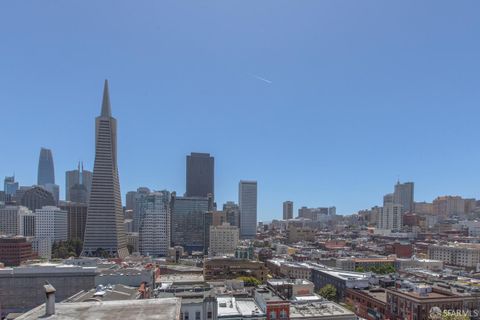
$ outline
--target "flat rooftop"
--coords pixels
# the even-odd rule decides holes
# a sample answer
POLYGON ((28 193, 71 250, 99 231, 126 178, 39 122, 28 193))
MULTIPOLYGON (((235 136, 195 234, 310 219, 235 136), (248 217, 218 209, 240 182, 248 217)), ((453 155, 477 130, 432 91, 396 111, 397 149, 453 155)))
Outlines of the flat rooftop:
POLYGON ((237 298, 230 296, 218 297, 217 298, 218 312, 218 316, 228 317, 239 316, 252 316, 252 314, 261 315, 265 315, 253 298, 237 298))
POLYGON ((298 319, 318 317, 326 317, 323 319, 333 319, 330 317, 341 317, 350 316, 355 320, 355 314, 351 311, 344 308, 337 304, 330 302, 325 301, 323 302, 316 302, 297 304, 292 304, 290 307, 290 319, 298 319))
POLYGON ((45 317, 45 306, 44 304, 28 312, 17 318, 17 320, 52 319, 65 320, 79 319, 88 320, 105 320, 128 319, 165 320, 176 320, 180 318, 181 299, 177 298, 167 298, 163 299, 154 299, 123 301, 93 302, 65 303, 57 303, 55 306, 55 314, 51 316, 45 317))

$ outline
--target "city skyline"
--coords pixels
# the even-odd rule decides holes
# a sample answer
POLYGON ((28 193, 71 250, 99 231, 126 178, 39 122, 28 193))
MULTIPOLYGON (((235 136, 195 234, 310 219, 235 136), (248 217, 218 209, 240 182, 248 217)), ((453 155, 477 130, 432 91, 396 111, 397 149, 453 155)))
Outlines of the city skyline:
POLYGON ((466 198, 480 198, 477 173, 480 153, 474 146, 480 139, 475 120, 478 116, 478 52, 479 22, 471 5, 456 4, 454 8, 446 2, 438 1, 432 16, 430 4, 410 2, 410 6, 384 3, 354 4, 348 9, 338 3, 316 3, 300 9, 290 4, 271 12, 262 3, 254 13, 220 4, 215 12, 194 3, 196 10, 190 11, 182 4, 151 5, 141 1, 130 19, 123 19, 129 13, 122 6, 113 10, 109 4, 96 4, 96 11, 82 4, 72 11, 89 14, 89 24, 68 11, 63 13, 32 3, 34 10, 21 11, 28 24, 20 25, 8 12, 20 10, 15 4, 2 5, 0 24, 6 29, 13 25, 17 26, 0 46, 6 58, 0 62, 4 76, 0 80, 0 109, 7 119, 22 119, 22 128, 17 121, 6 121, 4 131, 11 133, 0 145, 6 151, 0 160, 0 177, 15 175, 21 185, 33 185, 36 180, 36 163, 40 146, 53 150, 58 186, 64 187, 63 174, 82 159, 87 170, 93 170, 93 128, 90 115, 97 113, 98 85, 108 77, 115 89, 116 117, 120 120, 118 152, 122 195, 141 186, 185 193, 185 156, 193 152, 207 152, 216 158, 215 198, 218 205, 236 198, 238 180, 249 179, 259 180, 258 209, 259 221, 282 217, 282 202, 290 198, 299 207, 336 206, 338 214, 350 214, 382 203, 382 196, 398 180, 416 182, 416 201, 431 201, 441 195, 460 195, 466 198), (176 20, 161 12, 185 15, 190 23, 178 26, 176 20), (288 14, 303 22, 288 27, 283 24, 288 14), (160 148, 152 150, 150 140, 163 137, 160 148), (36 56, 25 55, 38 47, 38 39, 42 39, 42 49, 36 56), (200 39, 191 36, 191 27, 199 28, 200 39), (226 30, 218 30, 215 21, 228 25, 226 30), (63 43, 61 53, 53 49, 59 42, 63 43), (266 11, 271 13, 269 23, 263 18, 266 11))

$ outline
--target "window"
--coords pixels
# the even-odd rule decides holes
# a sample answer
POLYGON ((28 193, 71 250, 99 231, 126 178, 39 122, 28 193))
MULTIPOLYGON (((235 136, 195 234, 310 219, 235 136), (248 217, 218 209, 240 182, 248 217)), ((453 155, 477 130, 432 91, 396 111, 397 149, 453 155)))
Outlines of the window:
POLYGON ((184 316, 184 320, 189 320, 189 312, 185 312, 184 316))
POLYGON ((270 319, 272 320, 277 319, 276 316, 276 312, 275 311, 271 311, 270 314, 270 319))
POLYGON ((196 311, 195 316, 195 320, 201 320, 201 315, 200 311, 196 311))
POLYGON ((212 319, 212 312, 210 311, 208 311, 207 315, 207 319, 212 319))

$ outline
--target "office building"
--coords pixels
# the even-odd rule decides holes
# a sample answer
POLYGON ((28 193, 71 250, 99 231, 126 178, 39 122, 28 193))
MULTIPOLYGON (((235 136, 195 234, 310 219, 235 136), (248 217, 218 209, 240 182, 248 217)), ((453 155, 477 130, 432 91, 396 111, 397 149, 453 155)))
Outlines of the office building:
POLYGON ((47 206, 42 208, 35 211, 35 238, 48 238, 54 241, 66 241, 68 238, 68 219, 67 212, 57 207, 47 206))
POLYGON ((18 234, 25 237, 31 237, 35 236, 35 225, 36 217, 34 213, 26 208, 22 207, 27 210, 19 210, 19 215, 18 213, 19 221, 18 219, 19 227, 18 234))
POLYGON ((125 211, 126 210, 134 210, 135 203, 135 199, 136 191, 130 191, 126 193, 125 211))
POLYGON ((50 149, 42 148, 41 147, 38 166, 38 170, 37 185, 55 184, 54 165, 52 153, 50 149))
POLYGON ((116 119, 112 117, 111 112, 108 83, 105 79, 102 108, 100 116, 96 118, 96 141, 95 158, 92 181, 92 186, 88 208, 87 222, 85 231, 84 244, 82 256, 104 256, 125 258, 128 254, 126 235, 122 205, 118 172, 117 159, 117 135, 116 130, 117 126, 116 119))
POLYGON ((78 168, 75 170, 71 170, 66 172, 65 181, 65 200, 73 202, 88 203, 92 180, 92 172, 87 170, 83 169, 83 162, 78 164, 78 168))
POLYGON ((210 226, 209 247, 209 256, 216 256, 233 255, 238 244, 239 240, 239 229, 235 226, 231 226, 228 222, 218 226, 210 226))
POLYGON ((161 191, 157 192, 153 192, 143 198, 144 203, 142 207, 144 211, 141 215, 142 219, 139 230, 139 250, 142 255, 149 256, 167 256, 170 245, 170 221, 171 217, 170 192, 166 191, 161 191))
POLYGON ((0 209, 0 235, 9 235, 11 236, 20 235, 24 232, 22 232, 21 216, 31 214, 31 212, 28 208, 21 206, 8 205, 0 209))
POLYGON ((181 246, 190 253, 194 251, 206 251, 208 246, 208 238, 206 235, 211 224, 208 218, 209 206, 211 199, 200 197, 177 197, 175 193, 172 193, 171 204, 172 208, 171 223, 171 230, 172 246, 181 246))
POLYGON ((298 217, 300 218, 309 219, 313 221, 326 221, 330 219, 331 217, 336 215, 336 207, 328 207, 308 208, 304 206, 298 210, 298 217))
POLYGON ((226 218, 226 222, 233 226, 238 226, 236 227, 240 228, 240 210, 238 204, 237 204, 232 201, 227 201, 223 206, 223 211, 225 214, 226 218))
POLYGON ((283 203, 283 220, 286 220, 293 219, 293 202, 291 201, 286 201, 284 202, 283 203))
POLYGON ((145 187, 141 187, 139 188, 138 188, 133 197, 134 201, 133 212, 133 232, 139 232, 140 227, 143 216, 142 216, 145 212, 144 204, 145 206, 146 202, 143 200, 150 195, 150 189, 145 187))
POLYGON ((15 177, 13 176, 9 176, 11 177, 5 177, 4 182, 4 191, 6 196, 14 196, 19 187, 19 183, 17 182, 15 182, 15 177))
POLYGON ((207 153, 192 153, 186 157, 186 197, 206 197, 210 194, 214 197, 214 157, 212 157, 207 153))
POLYGON ((55 206, 57 202, 56 201, 52 193, 48 191, 42 187, 38 186, 22 189, 23 187, 17 192, 17 196, 21 194, 20 204, 26 207, 32 211, 42 208, 44 206, 55 206))
POLYGON ((34 254, 32 250, 32 245, 25 237, 17 236, 12 237, 0 236, 0 262, 4 263, 5 266, 18 266, 22 263, 26 261, 34 258, 34 254))
POLYGON ((69 202, 64 202, 59 204, 59 208, 67 212, 68 220, 68 239, 71 240, 75 239, 84 240, 84 236, 87 217, 88 207, 85 203, 69 202))
POLYGON ((255 238, 256 234, 257 218, 257 181, 239 181, 239 198, 240 220, 240 237, 242 238, 251 239, 255 238))
POLYGON ((403 212, 414 212, 414 182, 409 182, 401 183, 398 181, 394 188, 393 201, 396 204, 402 205, 403 212))
POLYGON ((52 153, 50 149, 41 148, 40 153, 38 167, 37 185, 42 187, 46 190, 50 192, 53 196, 55 200, 55 205, 59 200, 59 187, 55 184, 54 165, 52 153))

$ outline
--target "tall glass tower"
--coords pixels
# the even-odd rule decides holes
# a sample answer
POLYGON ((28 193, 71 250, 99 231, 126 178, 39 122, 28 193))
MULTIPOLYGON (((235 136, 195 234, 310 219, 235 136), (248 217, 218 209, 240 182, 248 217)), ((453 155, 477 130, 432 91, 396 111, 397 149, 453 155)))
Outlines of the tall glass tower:
POLYGON ((38 166, 38 170, 37 183, 39 185, 44 186, 48 184, 55 184, 54 165, 52 153, 50 149, 42 148, 41 147, 38 166))
POLYGON ((123 258, 129 255, 128 253, 121 198, 117 162, 117 133, 116 135, 117 124, 116 119, 112 117, 108 86, 108 81, 105 79, 101 115, 96 118, 96 140, 95 159, 93 173, 91 192, 89 201, 82 256, 115 257, 123 258))

